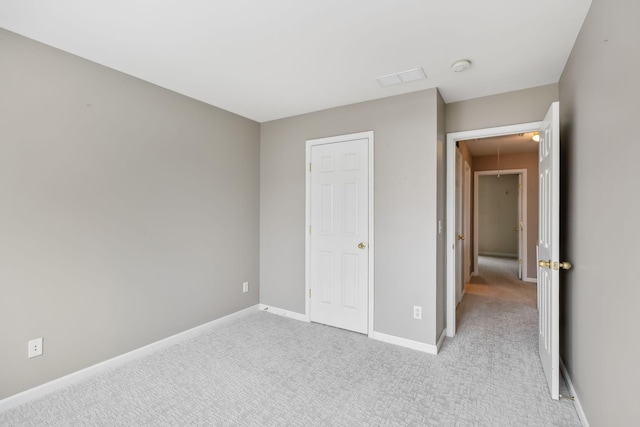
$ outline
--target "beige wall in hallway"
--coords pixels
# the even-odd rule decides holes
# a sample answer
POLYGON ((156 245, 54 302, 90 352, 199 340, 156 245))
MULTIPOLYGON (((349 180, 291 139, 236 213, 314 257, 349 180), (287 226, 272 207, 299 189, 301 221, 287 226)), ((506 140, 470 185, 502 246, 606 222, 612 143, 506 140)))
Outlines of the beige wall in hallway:
MULTIPOLYGON (((530 152, 526 153, 519 153, 500 155, 500 164, 502 169, 527 169, 527 258, 525 261, 527 265, 527 277, 534 280, 537 276, 537 270, 536 247, 538 236, 538 167, 537 152, 530 152)), ((484 171, 497 170, 497 156, 482 156, 473 158, 473 172, 480 171, 484 171)))
POLYGON ((518 257, 518 232, 514 230, 518 223, 518 198, 519 176, 515 174, 503 174, 499 177, 495 175, 485 176, 479 176, 478 183, 478 251, 480 255, 490 255, 518 257))

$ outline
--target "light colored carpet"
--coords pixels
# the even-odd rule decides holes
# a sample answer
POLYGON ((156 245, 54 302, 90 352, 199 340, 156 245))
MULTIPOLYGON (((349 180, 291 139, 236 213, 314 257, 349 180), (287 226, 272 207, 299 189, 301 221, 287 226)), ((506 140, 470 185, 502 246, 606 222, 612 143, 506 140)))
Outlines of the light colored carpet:
POLYGON ((461 320, 457 337, 446 341, 439 356, 435 356, 372 340, 364 336, 321 325, 301 322, 259 311, 216 326, 201 335, 21 406, 0 413, 0 426, 137 426, 224 425, 260 426, 400 426, 580 426, 572 401, 551 401, 537 354, 535 295, 533 305, 477 293, 470 289, 459 309, 461 320))

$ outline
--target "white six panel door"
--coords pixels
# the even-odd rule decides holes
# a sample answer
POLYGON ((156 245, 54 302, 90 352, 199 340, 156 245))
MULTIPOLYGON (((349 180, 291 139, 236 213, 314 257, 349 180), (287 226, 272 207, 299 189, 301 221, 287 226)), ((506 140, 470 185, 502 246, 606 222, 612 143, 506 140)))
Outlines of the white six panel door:
POLYGON ((311 147, 310 248, 310 321, 363 333, 368 332, 368 170, 368 138, 343 142, 315 145, 311 147))
POLYGON ((543 122, 540 130, 539 153, 539 221, 538 260, 544 262, 550 261, 546 266, 538 266, 538 274, 539 352, 545 374, 550 390, 552 399, 559 399, 559 273, 557 265, 559 260, 559 175, 560 170, 559 157, 559 105, 556 101, 551 106, 543 122))

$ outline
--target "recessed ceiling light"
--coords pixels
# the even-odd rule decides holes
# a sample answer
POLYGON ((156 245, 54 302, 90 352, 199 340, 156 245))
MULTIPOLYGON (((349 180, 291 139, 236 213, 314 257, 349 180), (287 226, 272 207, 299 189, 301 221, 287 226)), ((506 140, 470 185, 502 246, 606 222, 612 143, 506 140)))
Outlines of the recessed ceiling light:
POLYGON ((395 85, 423 79, 427 77, 422 68, 416 68, 401 72, 380 77, 376 78, 379 84, 383 87, 395 85))
POLYGON ((470 68, 471 64, 472 63, 468 60, 464 59, 463 60, 459 60, 454 62, 451 66, 451 70, 454 72, 462 72, 470 68))

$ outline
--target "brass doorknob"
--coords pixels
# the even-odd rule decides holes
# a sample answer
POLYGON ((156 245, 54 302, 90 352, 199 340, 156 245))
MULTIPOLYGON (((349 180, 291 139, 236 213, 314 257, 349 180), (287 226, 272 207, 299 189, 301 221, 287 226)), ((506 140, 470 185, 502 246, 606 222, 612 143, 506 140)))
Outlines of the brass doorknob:
POLYGON ((540 260, 538 263, 539 266, 543 268, 550 268, 551 266, 551 262, 549 259, 548 261, 540 260))
POLYGON ((365 243, 363 242, 361 242, 358 244, 358 248, 361 249, 365 249, 366 247, 365 243))
POLYGON ((565 270, 568 270, 572 268, 572 264, 568 262, 562 262, 560 263, 559 264, 559 268, 561 268, 565 270))
POLYGON ((553 268, 554 270, 565 269, 563 270, 568 270, 572 268, 572 264, 568 262, 560 262, 562 263, 554 262, 552 264, 551 260, 546 261, 542 260, 541 259, 538 263, 539 266, 543 268, 553 268))
POLYGON ((458 235, 457 238, 459 240, 465 240, 465 236, 461 235, 458 235))

